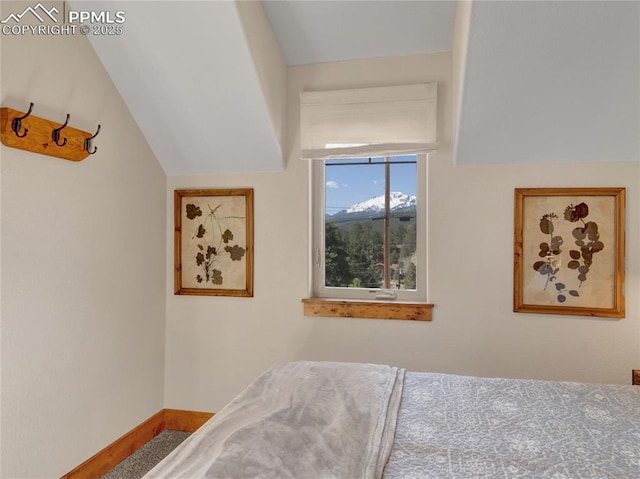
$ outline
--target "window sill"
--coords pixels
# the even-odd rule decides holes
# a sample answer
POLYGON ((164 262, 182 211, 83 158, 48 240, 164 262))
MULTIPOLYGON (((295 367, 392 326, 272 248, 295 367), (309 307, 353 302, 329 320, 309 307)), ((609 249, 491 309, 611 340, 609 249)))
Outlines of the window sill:
POLYGON ((405 320, 422 321, 432 321, 432 314, 433 304, 410 302, 387 301, 342 300, 319 298, 306 298, 302 300, 304 307, 304 316, 338 317, 405 320))

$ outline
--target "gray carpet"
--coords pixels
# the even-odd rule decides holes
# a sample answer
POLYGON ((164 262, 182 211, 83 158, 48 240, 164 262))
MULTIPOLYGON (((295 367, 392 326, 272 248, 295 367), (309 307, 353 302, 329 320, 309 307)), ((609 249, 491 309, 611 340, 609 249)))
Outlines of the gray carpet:
POLYGON ((150 470, 176 447, 188 437, 191 433, 177 431, 165 430, 118 465, 105 474, 101 479, 139 479, 150 470))

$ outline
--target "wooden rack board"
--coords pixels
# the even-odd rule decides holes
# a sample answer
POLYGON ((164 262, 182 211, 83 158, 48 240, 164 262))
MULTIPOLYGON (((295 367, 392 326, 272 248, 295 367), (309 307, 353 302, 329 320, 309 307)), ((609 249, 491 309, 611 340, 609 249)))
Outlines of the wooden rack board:
POLYGON ((26 115, 25 113, 9 108, 0 108, 0 140, 6 146, 23 150, 73 161, 81 161, 90 155, 84 148, 85 139, 90 138, 93 134, 67 126, 60 131, 60 141, 66 138, 66 144, 59 146, 52 139, 53 130, 61 127, 64 122, 55 122, 35 116, 30 115, 22 120, 22 132, 25 128, 29 130, 26 136, 18 137, 12 129, 12 119, 26 115))

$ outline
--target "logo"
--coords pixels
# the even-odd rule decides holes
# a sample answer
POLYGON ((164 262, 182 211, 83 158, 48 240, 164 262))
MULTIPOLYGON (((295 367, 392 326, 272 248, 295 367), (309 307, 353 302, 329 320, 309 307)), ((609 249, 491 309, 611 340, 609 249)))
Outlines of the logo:
POLYGON ((55 7, 53 7, 48 11, 40 2, 34 7, 28 6, 22 13, 18 14, 13 13, 9 15, 5 20, 0 21, 0 23, 5 24, 9 23, 11 19, 16 23, 20 23, 23 17, 30 13, 38 19, 41 23, 45 23, 45 18, 38 13, 39 12, 47 16, 57 24, 58 21, 54 14, 59 14, 59 10, 55 7))
POLYGON ((60 1, 61 10, 55 6, 48 9, 40 2, 33 6, 29 6, 19 13, 12 13, 0 21, 1 30, 3 35, 21 36, 26 35, 74 35, 78 32, 82 35, 120 35, 124 32, 123 25, 126 21, 126 13, 122 11, 114 11, 102 10, 98 11, 90 10, 68 10, 65 2, 60 1))

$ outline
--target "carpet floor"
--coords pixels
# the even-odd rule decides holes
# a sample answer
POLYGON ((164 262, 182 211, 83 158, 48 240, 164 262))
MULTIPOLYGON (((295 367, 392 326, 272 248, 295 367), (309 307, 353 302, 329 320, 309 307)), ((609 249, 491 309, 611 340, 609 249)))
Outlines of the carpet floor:
POLYGON ((131 455, 100 478, 103 479, 139 479, 150 470, 191 434, 187 432, 165 430, 131 455))

